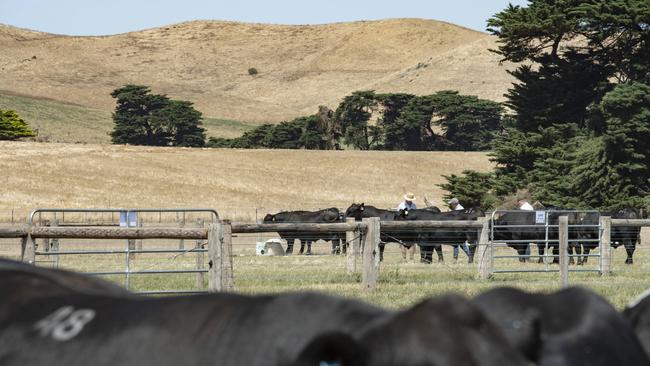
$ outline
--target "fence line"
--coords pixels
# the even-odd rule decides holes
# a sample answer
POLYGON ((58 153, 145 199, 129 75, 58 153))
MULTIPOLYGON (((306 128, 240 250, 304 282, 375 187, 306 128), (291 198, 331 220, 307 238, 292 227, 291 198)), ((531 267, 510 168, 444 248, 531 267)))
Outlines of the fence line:
MULTIPOLYGON (((21 244, 22 248, 21 255, 24 261, 34 263, 36 255, 58 256, 72 253, 72 251, 60 252, 47 248, 42 252, 36 252, 35 239, 145 239, 159 239, 198 240, 194 249, 197 253, 197 270, 173 270, 161 271, 167 273, 197 273, 197 284, 204 271, 208 273, 208 291, 231 291, 234 287, 232 260, 232 234, 276 232, 280 233, 305 232, 321 233, 326 232, 337 232, 346 233, 346 240, 350 245, 347 261, 346 273, 351 274, 356 272, 356 257, 360 252, 354 249, 360 247, 363 260, 362 289, 372 289, 376 287, 380 268, 379 259, 380 230, 442 228, 471 228, 480 229, 478 244, 478 278, 485 279, 490 277, 493 267, 490 261, 492 248, 488 241, 489 221, 484 218, 474 221, 414 221, 380 222, 378 218, 369 218, 361 222, 329 223, 235 224, 223 220, 204 228, 133 227, 53 226, 46 227, 25 225, 6 227, 0 227, 0 238, 22 238, 21 244), (203 265, 202 255, 206 250, 198 249, 207 238, 209 270, 199 270, 203 265)), ((610 273, 611 253, 611 227, 620 226, 650 226, 650 220, 612 219, 608 217, 602 217, 602 274, 606 275, 610 273)), ((565 238, 560 234, 560 243, 565 249, 560 251, 560 273, 562 285, 566 285, 568 281, 567 273, 568 261, 565 238)), ((105 251, 131 254, 152 252, 156 250, 139 250, 128 248, 124 251, 105 251)), ((560 231, 565 234, 567 229, 561 222, 560 231)), ((98 253, 99 251, 86 251, 86 253, 98 253)), ((144 273, 154 273, 151 271, 138 271, 144 273)))

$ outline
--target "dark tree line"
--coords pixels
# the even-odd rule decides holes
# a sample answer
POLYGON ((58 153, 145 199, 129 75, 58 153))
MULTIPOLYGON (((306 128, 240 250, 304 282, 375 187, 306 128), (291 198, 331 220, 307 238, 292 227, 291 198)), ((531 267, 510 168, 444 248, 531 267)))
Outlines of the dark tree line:
POLYGON ((318 114, 302 117, 275 125, 263 125, 245 133, 241 137, 233 139, 211 138, 208 146, 243 148, 334 149, 342 145, 362 150, 489 150, 494 136, 502 130, 501 117, 503 110, 500 104, 472 96, 461 95, 454 91, 442 91, 432 95, 425 96, 397 93, 378 94, 373 91, 359 91, 346 96, 334 112, 322 107, 318 114), (371 120, 374 114, 376 120, 371 120))
MULTIPOLYGON (((493 190, 483 192, 479 202, 509 195, 521 189, 530 191, 534 199, 557 206, 583 208, 650 207, 650 28, 650 3, 646 0, 599 0, 577 1, 530 0, 527 7, 511 6, 491 17, 488 30, 499 38, 500 47, 494 51, 507 60, 521 64, 511 73, 517 81, 507 93, 507 107, 514 112, 512 117, 504 119, 505 133, 497 136, 491 157, 498 167, 493 175, 479 177, 488 181, 493 190)), ((463 177, 449 176, 447 187, 453 194, 477 183, 476 173, 467 172, 463 177)))

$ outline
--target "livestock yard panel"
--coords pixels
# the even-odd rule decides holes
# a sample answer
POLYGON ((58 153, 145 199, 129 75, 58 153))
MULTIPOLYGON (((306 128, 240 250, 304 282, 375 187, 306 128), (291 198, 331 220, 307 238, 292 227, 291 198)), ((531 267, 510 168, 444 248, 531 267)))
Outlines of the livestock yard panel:
MULTIPOLYGON (((419 247, 413 259, 404 260, 398 244, 390 243, 386 245, 384 261, 381 265, 378 288, 374 291, 360 291, 361 257, 358 258, 357 272, 349 276, 346 272, 346 256, 332 255, 330 242, 319 241, 313 244, 311 256, 297 254, 298 244, 292 256, 264 256, 256 254, 257 243, 279 237, 276 233, 261 234, 233 234, 233 258, 235 290, 242 293, 274 293, 288 291, 313 290, 363 299, 384 306, 396 308, 412 304, 424 297, 449 292, 457 292, 472 296, 492 287, 511 286, 531 291, 551 291, 559 288, 558 273, 516 273, 505 276, 496 276, 489 280, 477 280, 477 263, 468 264, 466 255, 461 251, 457 261, 453 261, 453 248, 447 245, 442 246, 444 261, 425 264, 419 262, 419 247)), ((590 273, 570 273, 569 285, 581 285, 594 289, 620 308, 630 300, 650 287, 650 228, 642 228, 641 245, 637 246, 633 265, 625 265, 626 255, 624 248, 620 247, 612 251, 612 276, 601 276, 590 273)), ((134 291, 168 290, 182 289, 189 290, 198 288, 195 273, 183 274, 157 274, 135 275, 130 279, 130 286, 134 291)), ((196 267, 196 254, 191 252, 181 253, 167 253, 135 254, 132 264, 132 270, 143 270, 192 269, 196 267)), ((125 268, 125 254, 110 255, 78 255, 60 256, 59 267, 82 271, 110 271, 125 268)), ((84 240, 60 239, 60 250, 90 249, 123 250, 126 244, 124 240, 84 240)), ((20 256, 20 239, 0 239, 0 255, 15 259, 20 256)), ((142 241, 143 249, 160 248, 178 249, 178 240, 151 240, 142 241)), ((503 268, 520 268, 522 264, 515 260, 503 263, 503 268)), ((104 276, 120 285, 124 283, 124 275, 104 276)), ((525 263, 532 269, 543 269, 547 264, 525 263)), ((43 239, 38 239, 37 244, 42 248, 43 239)), ((52 265, 46 261, 38 265, 52 265)), ((190 248, 186 239, 186 250, 190 248)), ((40 259, 50 260, 47 256, 40 259)))

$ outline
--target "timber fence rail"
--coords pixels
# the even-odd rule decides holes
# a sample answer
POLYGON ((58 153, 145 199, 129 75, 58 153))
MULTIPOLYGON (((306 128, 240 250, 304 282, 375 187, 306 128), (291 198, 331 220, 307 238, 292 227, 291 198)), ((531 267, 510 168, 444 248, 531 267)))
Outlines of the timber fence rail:
MULTIPOLYGON (((377 286, 380 266, 378 255, 381 232, 385 230, 402 230, 416 232, 422 230, 440 228, 464 228, 477 230, 477 249, 475 257, 478 269, 477 278, 486 279, 492 275, 491 254, 493 247, 489 241, 489 220, 483 217, 476 221, 405 221, 381 222, 375 217, 358 222, 350 220, 338 223, 305 223, 257 224, 235 223, 225 220, 210 224, 206 227, 124 227, 102 226, 51 226, 15 225, 0 228, 0 238, 21 239, 21 257, 26 262, 35 264, 37 255, 53 256, 88 253, 97 254, 106 253, 131 255, 149 253, 184 253, 196 251, 201 256, 201 260, 197 259, 197 269, 134 271, 115 271, 110 274, 183 273, 195 273, 208 276, 208 291, 232 291, 236 284, 236 270, 233 266, 233 239, 243 234, 282 233, 313 233, 315 240, 321 233, 340 233, 349 250, 341 261, 343 265, 342 274, 361 276, 361 288, 370 290, 377 286), (154 239, 197 240, 197 245, 188 249, 136 249, 129 246, 123 250, 59 251, 53 252, 39 251, 36 246, 36 239, 48 240, 71 239, 112 239, 139 240, 154 239), (207 263, 203 262, 203 253, 208 254, 207 263)), ((603 274, 609 274, 611 270, 608 265, 612 260, 609 234, 612 227, 650 227, 650 220, 612 219, 608 217, 601 217, 601 237, 604 248, 602 252, 603 274)), ((560 250, 560 277, 563 287, 569 283, 567 268, 567 250, 560 250)), ((561 220, 559 231, 566 234, 566 226, 561 220)), ((560 233, 560 246, 565 249, 566 241, 560 233)))

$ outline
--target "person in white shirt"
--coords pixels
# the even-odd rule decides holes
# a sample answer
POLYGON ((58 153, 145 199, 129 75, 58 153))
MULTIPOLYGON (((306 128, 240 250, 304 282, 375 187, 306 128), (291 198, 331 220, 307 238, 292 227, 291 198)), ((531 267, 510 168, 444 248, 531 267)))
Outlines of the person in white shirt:
POLYGON ((534 211, 534 207, 525 199, 519 199, 517 202, 518 206, 520 210, 533 211, 534 211))
POLYGON ((455 198, 451 198, 448 202, 449 205, 452 210, 464 210, 464 207, 460 204, 458 199, 454 197, 455 198))
MULTIPOLYGON (((411 210, 417 208, 414 202, 416 198, 414 194, 408 191, 403 197, 404 201, 398 205, 397 210, 411 210)), ((409 246, 400 243, 400 250, 405 261, 407 257, 407 251, 409 254, 410 260, 413 261, 415 252, 416 245, 412 244, 409 246)))
MULTIPOLYGON (((458 198, 454 197, 447 201, 449 206, 452 210, 457 211, 464 210, 464 207, 460 204, 458 198)), ((452 245, 453 249, 453 255, 454 261, 458 259, 459 252, 459 248, 458 250, 459 245, 455 244, 452 245)), ((466 241, 460 245, 464 253, 469 257, 469 247, 467 241, 466 241)))
POLYGON ((403 196, 404 200, 404 201, 399 204, 397 208, 397 210, 404 210, 404 209, 408 210, 415 209, 417 208, 415 202, 414 204, 415 199, 416 199, 414 194, 409 192, 403 196))

